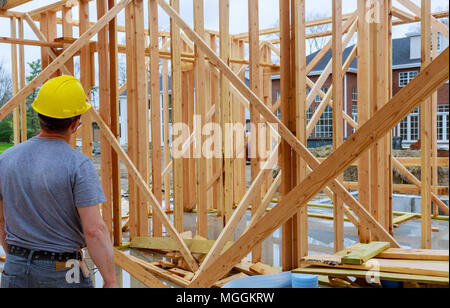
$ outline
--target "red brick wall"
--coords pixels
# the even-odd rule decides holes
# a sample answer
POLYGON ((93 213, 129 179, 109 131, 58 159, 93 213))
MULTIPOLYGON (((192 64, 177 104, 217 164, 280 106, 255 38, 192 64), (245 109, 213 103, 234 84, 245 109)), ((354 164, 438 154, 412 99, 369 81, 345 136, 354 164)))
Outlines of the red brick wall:
MULTIPOLYGON (((352 105, 358 103, 352 101, 352 89, 357 86, 357 74, 353 73, 347 73, 347 114, 352 118, 352 105)), ((399 72, 405 72, 410 71, 419 70, 419 68, 410 68, 408 69, 394 70, 392 78, 393 78, 393 95, 397 94, 402 88, 399 85, 399 72)), ((449 104, 449 84, 447 83, 441 87, 438 91, 438 104, 449 104)), ((272 90, 273 102, 276 102, 277 98, 277 94, 280 90, 280 79, 272 80, 272 90)), ((330 76, 323 86, 329 88, 332 83, 332 77, 330 76)), ((347 125, 347 136, 350 136, 352 133, 352 127, 348 124, 344 124, 347 125)), ((316 82, 319 76, 310 76, 310 79, 314 82, 316 82)), ((314 109, 318 106, 318 103, 313 102, 312 105, 314 109)), ((312 137, 315 137, 314 132, 312 137)), ((344 92, 344 97, 345 95, 345 90, 344 92)), ((345 101, 345 96, 344 98, 344 103, 345 101)))

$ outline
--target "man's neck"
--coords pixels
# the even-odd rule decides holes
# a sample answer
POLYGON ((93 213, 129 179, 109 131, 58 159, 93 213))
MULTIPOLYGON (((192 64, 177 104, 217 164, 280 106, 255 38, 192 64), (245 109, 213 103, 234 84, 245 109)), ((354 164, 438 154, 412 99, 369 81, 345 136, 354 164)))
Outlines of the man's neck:
POLYGON ((60 140, 64 141, 69 144, 70 144, 70 141, 71 135, 69 131, 60 133, 52 133, 41 130, 40 134, 36 136, 40 138, 51 139, 60 140))

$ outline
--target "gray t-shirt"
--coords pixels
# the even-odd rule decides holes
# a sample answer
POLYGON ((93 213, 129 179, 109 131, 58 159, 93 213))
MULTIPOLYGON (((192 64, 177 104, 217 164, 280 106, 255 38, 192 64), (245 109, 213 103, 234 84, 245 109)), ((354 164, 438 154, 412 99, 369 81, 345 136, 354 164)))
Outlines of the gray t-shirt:
POLYGON ((26 142, 9 149, 0 155, 0 198, 3 202, 7 243, 38 251, 65 252, 71 252, 86 246, 81 223, 77 208, 93 206, 106 201, 99 179, 92 161, 86 156, 73 149, 64 141, 34 137, 26 142))

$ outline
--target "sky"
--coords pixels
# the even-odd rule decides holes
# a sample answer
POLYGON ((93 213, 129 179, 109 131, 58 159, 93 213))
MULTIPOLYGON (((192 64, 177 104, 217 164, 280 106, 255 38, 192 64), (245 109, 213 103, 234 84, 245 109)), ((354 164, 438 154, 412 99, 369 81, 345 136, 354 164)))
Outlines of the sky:
MULTIPOLYGON (((247 5, 248 1, 244 0, 230 0, 230 33, 233 34, 248 32, 248 14, 247 5)), ((279 22, 279 9, 278 0, 259 0, 259 9, 260 29, 270 28, 278 26, 279 22)), ((329 17, 332 15, 331 0, 306 0, 306 16, 320 15, 324 17, 329 17)), ((218 0, 204 0, 205 6, 205 28, 213 30, 218 30, 219 24, 218 0)), ((21 12, 27 12, 58 1, 56 0, 34 0, 30 2, 15 8, 13 10, 21 12)), ((186 22, 191 26, 193 25, 193 0, 181 0, 181 15, 186 22)), ((0 62, 10 72, 11 50, 9 44, 0 43, 0 62)), ((27 63, 40 58, 40 47, 25 47, 25 60, 27 63)), ((169 18, 161 8, 159 8, 159 28, 163 31, 170 31, 169 18)), ((6 18, 0 18, 0 37, 10 37, 10 21, 6 18)), ((356 9, 357 0, 343 0, 343 14, 350 13, 356 9)), ((432 11, 436 11, 439 9, 448 9, 448 0, 431 0, 432 11)), ((411 30, 411 25, 394 27, 393 38, 401 37, 411 30)), ((37 39, 27 24, 25 24, 25 39, 37 39)), ((90 8, 91 19, 94 20, 96 15, 95 1, 90 1, 90 8)), ((124 12, 122 11, 118 16, 118 25, 124 25, 124 12)), ((78 13, 76 7, 73 11, 73 18, 78 20, 78 13)), ((405 8, 393 0, 393 4, 397 7, 406 10, 405 8)), ((124 41, 123 35, 119 35, 118 41, 120 43, 124 41)), ((62 36, 62 30, 60 26, 58 28, 58 36, 62 36)), ((147 12, 147 1, 144 1, 144 12, 147 12)), ((416 4, 420 5, 420 0, 413 0, 416 4)), ((78 35, 76 28, 74 28, 74 36, 78 35)))

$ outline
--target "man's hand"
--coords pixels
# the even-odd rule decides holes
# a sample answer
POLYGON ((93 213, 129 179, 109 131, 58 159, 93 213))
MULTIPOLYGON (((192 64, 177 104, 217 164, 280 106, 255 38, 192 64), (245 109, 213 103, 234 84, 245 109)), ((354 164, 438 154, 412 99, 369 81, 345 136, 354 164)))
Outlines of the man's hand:
POLYGON ((113 247, 110 238, 109 232, 100 214, 99 206, 97 204, 96 206, 77 208, 80 216, 89 254, 99 270, 104 280, 104 287, 117 287, 115 271, 114 254, 113 247))

